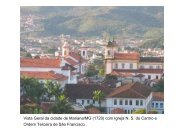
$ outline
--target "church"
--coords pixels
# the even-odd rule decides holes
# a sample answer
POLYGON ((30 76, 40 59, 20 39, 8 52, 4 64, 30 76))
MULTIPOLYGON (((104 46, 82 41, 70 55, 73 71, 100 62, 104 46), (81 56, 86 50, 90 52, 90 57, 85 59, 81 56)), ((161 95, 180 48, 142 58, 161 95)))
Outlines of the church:
POLYGON ((137 52, 120 52, 118 51, 118 47, 119 47, 115 40, 111 41, 109 41, 105 47, 105 73, 107 74, 111 74, 119 76, 126 76, 135 77, 140 76, 145 78, 143 79, 154 80, 158 80, 162 78, 163 77, 164 69, 164 57, 143 57, 137 52))

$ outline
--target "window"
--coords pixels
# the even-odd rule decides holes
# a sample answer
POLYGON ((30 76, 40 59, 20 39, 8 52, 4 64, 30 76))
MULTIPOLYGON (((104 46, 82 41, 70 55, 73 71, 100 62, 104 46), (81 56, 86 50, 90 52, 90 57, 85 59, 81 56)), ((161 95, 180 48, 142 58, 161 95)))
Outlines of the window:
POLYGON ((95 100, 93 100, 93 104, 95 104, 95 100))
POLYGON ((154 103, 152 103, 152 108, 154 108, 154 103))
POLYGON ((156 79, 158 79, 158 75, 156 75, 156 79))
POLYGON ((117 105, 117 101, 118 100, 114 99, 114 105, 117 105))
POLYGON ((129 105, 132 105, 132 100, 130 100, 129 103, 129 105))
POLYGON ((143 100, 140 100, 140 106, 143 106, 143 100))
POLYGON ((83 56, 85 56, 85 51, 83 51, 83 56))
POLYGON ((110 55, 110 50, 109 51, 108 49, 107 54, 110 55))
POLYGON ((130 110, 128 110, 128 114, 130 114, 130 110))
POLYGON ((163 103, 160 103, 160 108, 163 108, 163 103))
POLYGON ((136 100, 136 106, 139 106, 139 100, 136 100))
POLYGON ((84 100, 82 100, 82 106, 84 104, 84 100))
POLYGON ((125 110, 126 115, 127 114, 127 110, 125 110))
POLYGON ((148 79, 151 79, 151 75, 148 75, 148 79))
POLYGON ((144 69, 144 66, 142 65, 139 67, 142 69, 144 69))
POLYGON ((126 68, 125 67, 125 64, 123 62, 122 64, 122 69, 126 68))
POLYGON ((131 62, 130 67, 130 69, 133 69, 133 64, 131 62))
POLYGON ((158 108, 158 104, 157 102, 155 107, 158 108))
POLYGON ((87 104, 91 103, 90 102, 90 100, 87 100, 87 104))
POLYGON ((149 69, 153 69, 153 66, 149 66, 149 69))
POLYGON ((159 67, 157 64, 156 69, 160 69, 160 65, 159 67))
POLYGON ((125 105, 128 105, 128 100, 125 100, 125 105))
POLYGON ((118 67, 118 64, 116 62, 115 64, 115 69, 119 68, 118 67))
POLYGON ((120 105, 123 105, 123 101, 121 99, 119 102, 120 105))
POLYGON ((164 111, 162 111, 162 114, 164 114, 164 111))

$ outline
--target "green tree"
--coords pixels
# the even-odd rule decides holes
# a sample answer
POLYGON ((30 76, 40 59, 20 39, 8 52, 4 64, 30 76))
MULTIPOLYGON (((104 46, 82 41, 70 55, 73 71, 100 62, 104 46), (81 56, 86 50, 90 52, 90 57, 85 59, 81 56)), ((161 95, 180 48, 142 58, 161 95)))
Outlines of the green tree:
POLYGON ((106 75, 105 79, 106 81, 113 80, 117 80, 117 76, 109 74, 107 75, 106 75))
POLYGON ((154 87, 156 90, 156 91, 160 92, 164 92, 164 79, 162 79, 157 83, 159 84, 154 85, 154 87))
POLYGON ((95 90, 93 93, 93 99, 97 101, 98 101, 99 105, 99 108, 101 108, 101 100, 103 100, 105 96, 105 94, 101 91, 103 90, 95 90))
POLYGON ((57 114, 68 114, 72 113, 73 109, 70 103, 69 102, 68 98, 64 97, 66 96, 64 95, 63 94, 59 96, 55 104, 49 111, 50 113, 57 114))
POLYGON ((43 112, 43 111, 38 104, 34 103, 26 103, 28 104, 21 105, 20 108, 20 113, 23 114, 42 114, 43 112))
POLYGON ((137 109, 139 110, 135 110, 132 114, 146 114, 146 110, 144 109, 137 109))
POLYGON ((20 80, 20 89, 23 96, 30 97, 35 101, 35 103, 39 104, 44 94, 44 89, 43 84, 38 81, 37 79, 25 77, 21 77, 20 80))
POLYGON ((100 69, 98 74, 100 75, 98 76, 104 76, 105 72, 104 69, 100 69))
POLYGON ((28 58, 32 58, 32 55, 28 52, 26 53, 25 53, 24 57, 28 58))
POLYGON ((48 80, 46 82, 45 80, 44 89, 45 87, 45 92, 48 98, 48 100, 49 102, 51 98, 54 97, 55 97, 56 100, 59 96, 60 95, 62 94, 62 90, 60 84, 57 82, 55 82, 48 80))

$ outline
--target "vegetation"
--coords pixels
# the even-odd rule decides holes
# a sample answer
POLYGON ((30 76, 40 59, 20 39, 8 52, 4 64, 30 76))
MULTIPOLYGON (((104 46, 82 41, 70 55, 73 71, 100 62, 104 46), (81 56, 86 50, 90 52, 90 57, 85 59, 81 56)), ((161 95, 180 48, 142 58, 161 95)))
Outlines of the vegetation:
POLYGON ((94 65, 89 65, 87 69, 87 71, 86 75, 89 77, 93 76, 98 74, 98 71, 96 70, 94 65))
POLYGON ((164 92, 164 79, 162 79, 157 83, 159 84, 154 85, 154 87, 156 90, 156 91, 160 92, 164 92))
POLYGON ((113 80, 117 80, 117 76, 109 74, 107 76, 106 74, 105 81, 113 80))
POLYGON ((136 110, 131 114, 146 114, 146 110, 144 109, 138 109, 140 110, 136 110))
POLYGON ((32 55, 28 52, 27 52, 22 56, 28 58, 32 58, 32 55))
POLYGON ((103 36, 104 39, 108 39, 109 35, 121 35, 126 37, 130 36, 133 37, 138 36, 150 38, 156 38, 163 33, 164 19, 164 11, 163 7, 21 7, 21 16, 30 14, 32 15, 45 16, 43 20, 39 20, 40 25, 42 25, 44 29, 43 32, 39 31, 41 35, 59 35, 63 33, 72 35, 76 36, 80 36, 82 35, 86 37, 93 36, 103 36))
POLYGON ((164 38, 162 37, 158 38, 145 41, 143 44, 142 46, 141 44, 141 48, 159 48, 163 49, 164 47, 164 38))
POLYGON ((23 96, 32 98, 32 101, 33 99, 35 103, 40 104, 40 103, 45 92, 43 84, 38 81, 38 80, 33 78, 21 77, 20 82, 20 86, 21 92, 23 96))
POLYGON ((103 100, 105 96, 105 94, 101 91, 103 90, 95 90, 93 93, 93 99, 97 101, 98 101, 99 105, 99 108, 101 108, 101 100, 103 100))
POLYGON ((72 112, 73 110, 73 109, 70 104, 68 100, 69 99, 64 96, 66 95, 60 95, 56 101, 56 104, 50 109, 50 113, 57 114, 68 114, 72 112))
POLYGON ((71 105, 68 100, 68 98, 66 98, 59 84, 55 82, 51 81, 45 81, 45 83, 39 82, 39 80, 32 78, 25 77, 21 77, 20 81, 21 97, 23 96, 23 97, 31 100, 33 101, 29 102, 21 103, 20 110, 21 113, 29 114, 40 113, 38 114, 43 113, 43 111, 40 106, 41 102, 48 102, 53 101, 54 103, 53 107, 52 107, 48 113, 58 113, 56 114, 65 113, 71 113, 73 109, 72 109, 71 105))

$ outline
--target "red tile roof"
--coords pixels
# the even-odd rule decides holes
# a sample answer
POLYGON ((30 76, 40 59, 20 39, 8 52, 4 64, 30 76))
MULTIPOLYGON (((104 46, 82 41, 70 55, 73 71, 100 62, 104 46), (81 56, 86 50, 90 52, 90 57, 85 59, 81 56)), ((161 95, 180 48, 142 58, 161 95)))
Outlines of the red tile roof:
POLYGON ((139 60, 140 58, 140 57, 139 53, 133 52, 135 53, 115 53, 114 55, 114 59, 117 60, 139 60))
POLYGON ((93 107, 88 109, 88 114, 101 114, 100 110, 96 108, 93 107))
POLYGON ((78 64, 77 62, 70 58, 65 58, 63 59, 71 65, 74 66, 78 64))
POLYGON ((55 80, 67 80, 68 78, 68 77, 61 74, 54 73, 53 71, 45 72, 40 72, 34 71, 36 72, 32 71, 22 71, 20 72, 21 76, 31 77, 32 78, 40 79, 55 80))
POLYGON ((138 83, 140 82, 136 82, 134 83, 125 85, 117 88, 106 97, 111 98, 147 98, 151 92, 152 90, 152 88, 143 84, 138 83))
POLYGON ((132 77, 133 75, 131 73, 123 72, 112 71, 111 74, 112 75, 118 76, 121 77, 132 77))
POLYGON ((158 74, 162 74, 163 73, 163 69, 140 69, 139 68, 138 73, 149 73, 158 74))
POLYGON ((35 67, 50 68, 60 68, 61 60, 62 59, 39 59, 25 58, 21 58, 20 61, 20 66, 23 67, 35 67))
POLYGON ((87 60, 83 59, 80 55, 74 52, 70 52, 69 55, 71 57, 82 63, 85 62, 87 62, 87 60))
POLYGON ((164 101, 164 92, 152 92, 152 100, 155 101, 164 101))
POLYGON ((112 114, 125 114, 125 111, 123 109, 117 108, 115 109, 113 109, 111 113, 112 114))

